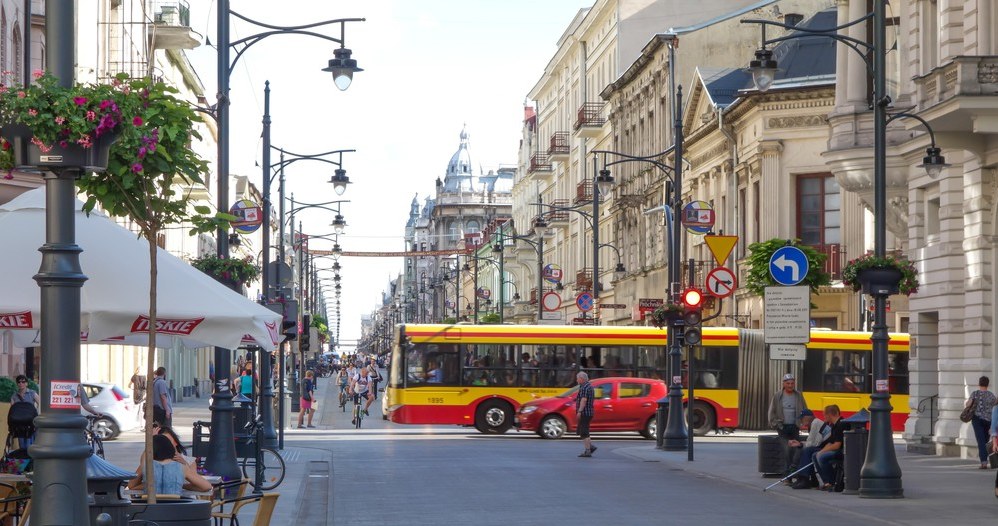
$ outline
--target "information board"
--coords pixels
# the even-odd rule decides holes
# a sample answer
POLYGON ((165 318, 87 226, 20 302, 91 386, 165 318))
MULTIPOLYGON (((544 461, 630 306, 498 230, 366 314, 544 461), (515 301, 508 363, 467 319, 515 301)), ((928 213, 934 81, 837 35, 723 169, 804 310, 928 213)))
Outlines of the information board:
POLYGON ((802 344, 810 342, 810 290, 808 286, 771 286, 765 288, 765 323, 764 327, 765 343, 770 344, 802 344))

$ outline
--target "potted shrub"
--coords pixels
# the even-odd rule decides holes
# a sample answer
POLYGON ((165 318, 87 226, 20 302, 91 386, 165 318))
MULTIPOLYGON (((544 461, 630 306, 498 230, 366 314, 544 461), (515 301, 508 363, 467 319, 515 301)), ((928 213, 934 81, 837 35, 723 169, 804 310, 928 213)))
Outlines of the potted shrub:
POLYGON ((228 282, 245 285, 254 280, 260 274, 260 269, 252 263, 252 256, 244 259, 232 258, 221 258, 214 254, 209 254, 192 260, 191 265, 206 274, 221 282, 228 282))
POLYGON ((917 272, 912 262, 899 255, 889 254, 879 258, 870 252, 860 257, 849 261, 842 271, 843 283, 856 291, 862 290, 864 294, 899 294, 910 295, 917 292, 919 284, 917 272))
POLYGON ((669 302, 665 302, 657 307, 647 318, 655 327, 660 328, 668 326, 670 321, 682 318, 684 311, 683 306, 669 302))
POLYGON ((748 272, 747 270, 746 288, 751 292, 759 296, 764 296, 765 287, 779 285, 772 277, 769 270, 770 260, 776 250, 782 247, 790 245, 797 246, 805 255, 808 261, 809 270, 801 282, 801 285, 807 285, 813 293, 817 294, 819 286, 831 285, 831 275, 823 270, 827 256, 810 246, 798 244, 799 240, 790 240, 774 238, 764 242, 752 243, 748 248, 751 254, 747 259, 748 272))

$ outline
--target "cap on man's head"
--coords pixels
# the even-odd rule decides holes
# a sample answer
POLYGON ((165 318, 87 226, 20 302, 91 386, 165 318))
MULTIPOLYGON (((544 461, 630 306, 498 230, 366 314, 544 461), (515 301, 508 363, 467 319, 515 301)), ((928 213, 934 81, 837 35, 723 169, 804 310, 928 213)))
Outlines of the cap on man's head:
POLYGON ((806 408, 801 411, 800 418, 809 417, 813 417, 815 416, 813 412, 809 409, 806 409, 806 408))
POLYGON ((790 373, 788 373, 783 376, 783 381, 794 381, 795 379, 794 375, 790 373))

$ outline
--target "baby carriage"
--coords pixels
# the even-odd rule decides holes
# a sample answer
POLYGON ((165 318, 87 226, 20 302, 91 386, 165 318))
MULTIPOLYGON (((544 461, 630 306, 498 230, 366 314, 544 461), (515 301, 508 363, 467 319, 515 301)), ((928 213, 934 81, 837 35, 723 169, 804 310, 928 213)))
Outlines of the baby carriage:
POLYGON ((20 439, 20 443, 24 444, 35 435, 35 428, 33 421, 37 414, 35 406, 29 402, 16 402, 11 405, 8 415, 7 423, 9 432, 5 444, 3 457, 0 463, 0 471, 7 473, 23 473, 30 470, 31 459, 26 447, 15 448, 14 438, 20 439))

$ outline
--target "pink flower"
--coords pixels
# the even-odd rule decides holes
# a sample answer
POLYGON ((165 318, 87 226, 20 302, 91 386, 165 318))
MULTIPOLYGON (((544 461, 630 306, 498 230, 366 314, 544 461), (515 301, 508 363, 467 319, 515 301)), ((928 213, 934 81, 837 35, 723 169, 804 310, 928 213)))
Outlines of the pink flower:
POLYGON ((135 127, 140 126, 144 123, 143 122, 142 118, 138 116, 135 116, 132 122, 135 127))
POLYGON ((88 148, 92 146, 92 141, 90 136, 88 135, 83 135, 81 138, 76 141, 78 145, 79 144, 85 148, 88 148))
POLYGON ((66 140, 61 140, 59 143, 61 148, 66 148, 69 146, 69 142, 66 140))
POLYGON ((35 79, 41 78, 44 74, 44 71, 42 70, 34 70, 32 74, 35 79))
POLYGON ((55 122, 60 125, 64 123, 65 122, 65 118, 62 116, 56 116, 54 119, 55 122))
POLYGON ((31 116, 37 116, 38 113, 37 110, 33 109, 29 109, 27 113, 31 116))
POLYGON ((20 91, 18 91, 17 96, 18 98, 22 98, 22 99, 26 97, 26 93, 22 90, 20 91))
POLYGON ((13 174, 12 176, 13 169, 8 169, 3 177, 3 179, 9 180, 13 179, 13 174))
POLYGON ((131 170, 135 173, 141 173, 143 169, 143 165, 140 163, 134 163, 131 168, 131 170))
POLYGON ((96 113, 93 111, 87 111, 86 115, 86 119, 89 121, 94 121, 96 118, 96 113))
POLYGON ((37 146, 42 153, 48 153, 53 147, 46 145, 40 140, 36 137, 32 137, 31 142, 36 146, 37 146))
POLYGON ((102 111, 106 109, 112 105, 112 101, 105 99, 100 102, 99 107, 102 111))
POLYGON ((6 93, 10 90, 9 89, 6 85, 0 85, 0 94, 6 93))
POLYGON ((79 106, 85 105, 88 101, 89 100, 85 97, 74 97, 74 103, 79 106))

